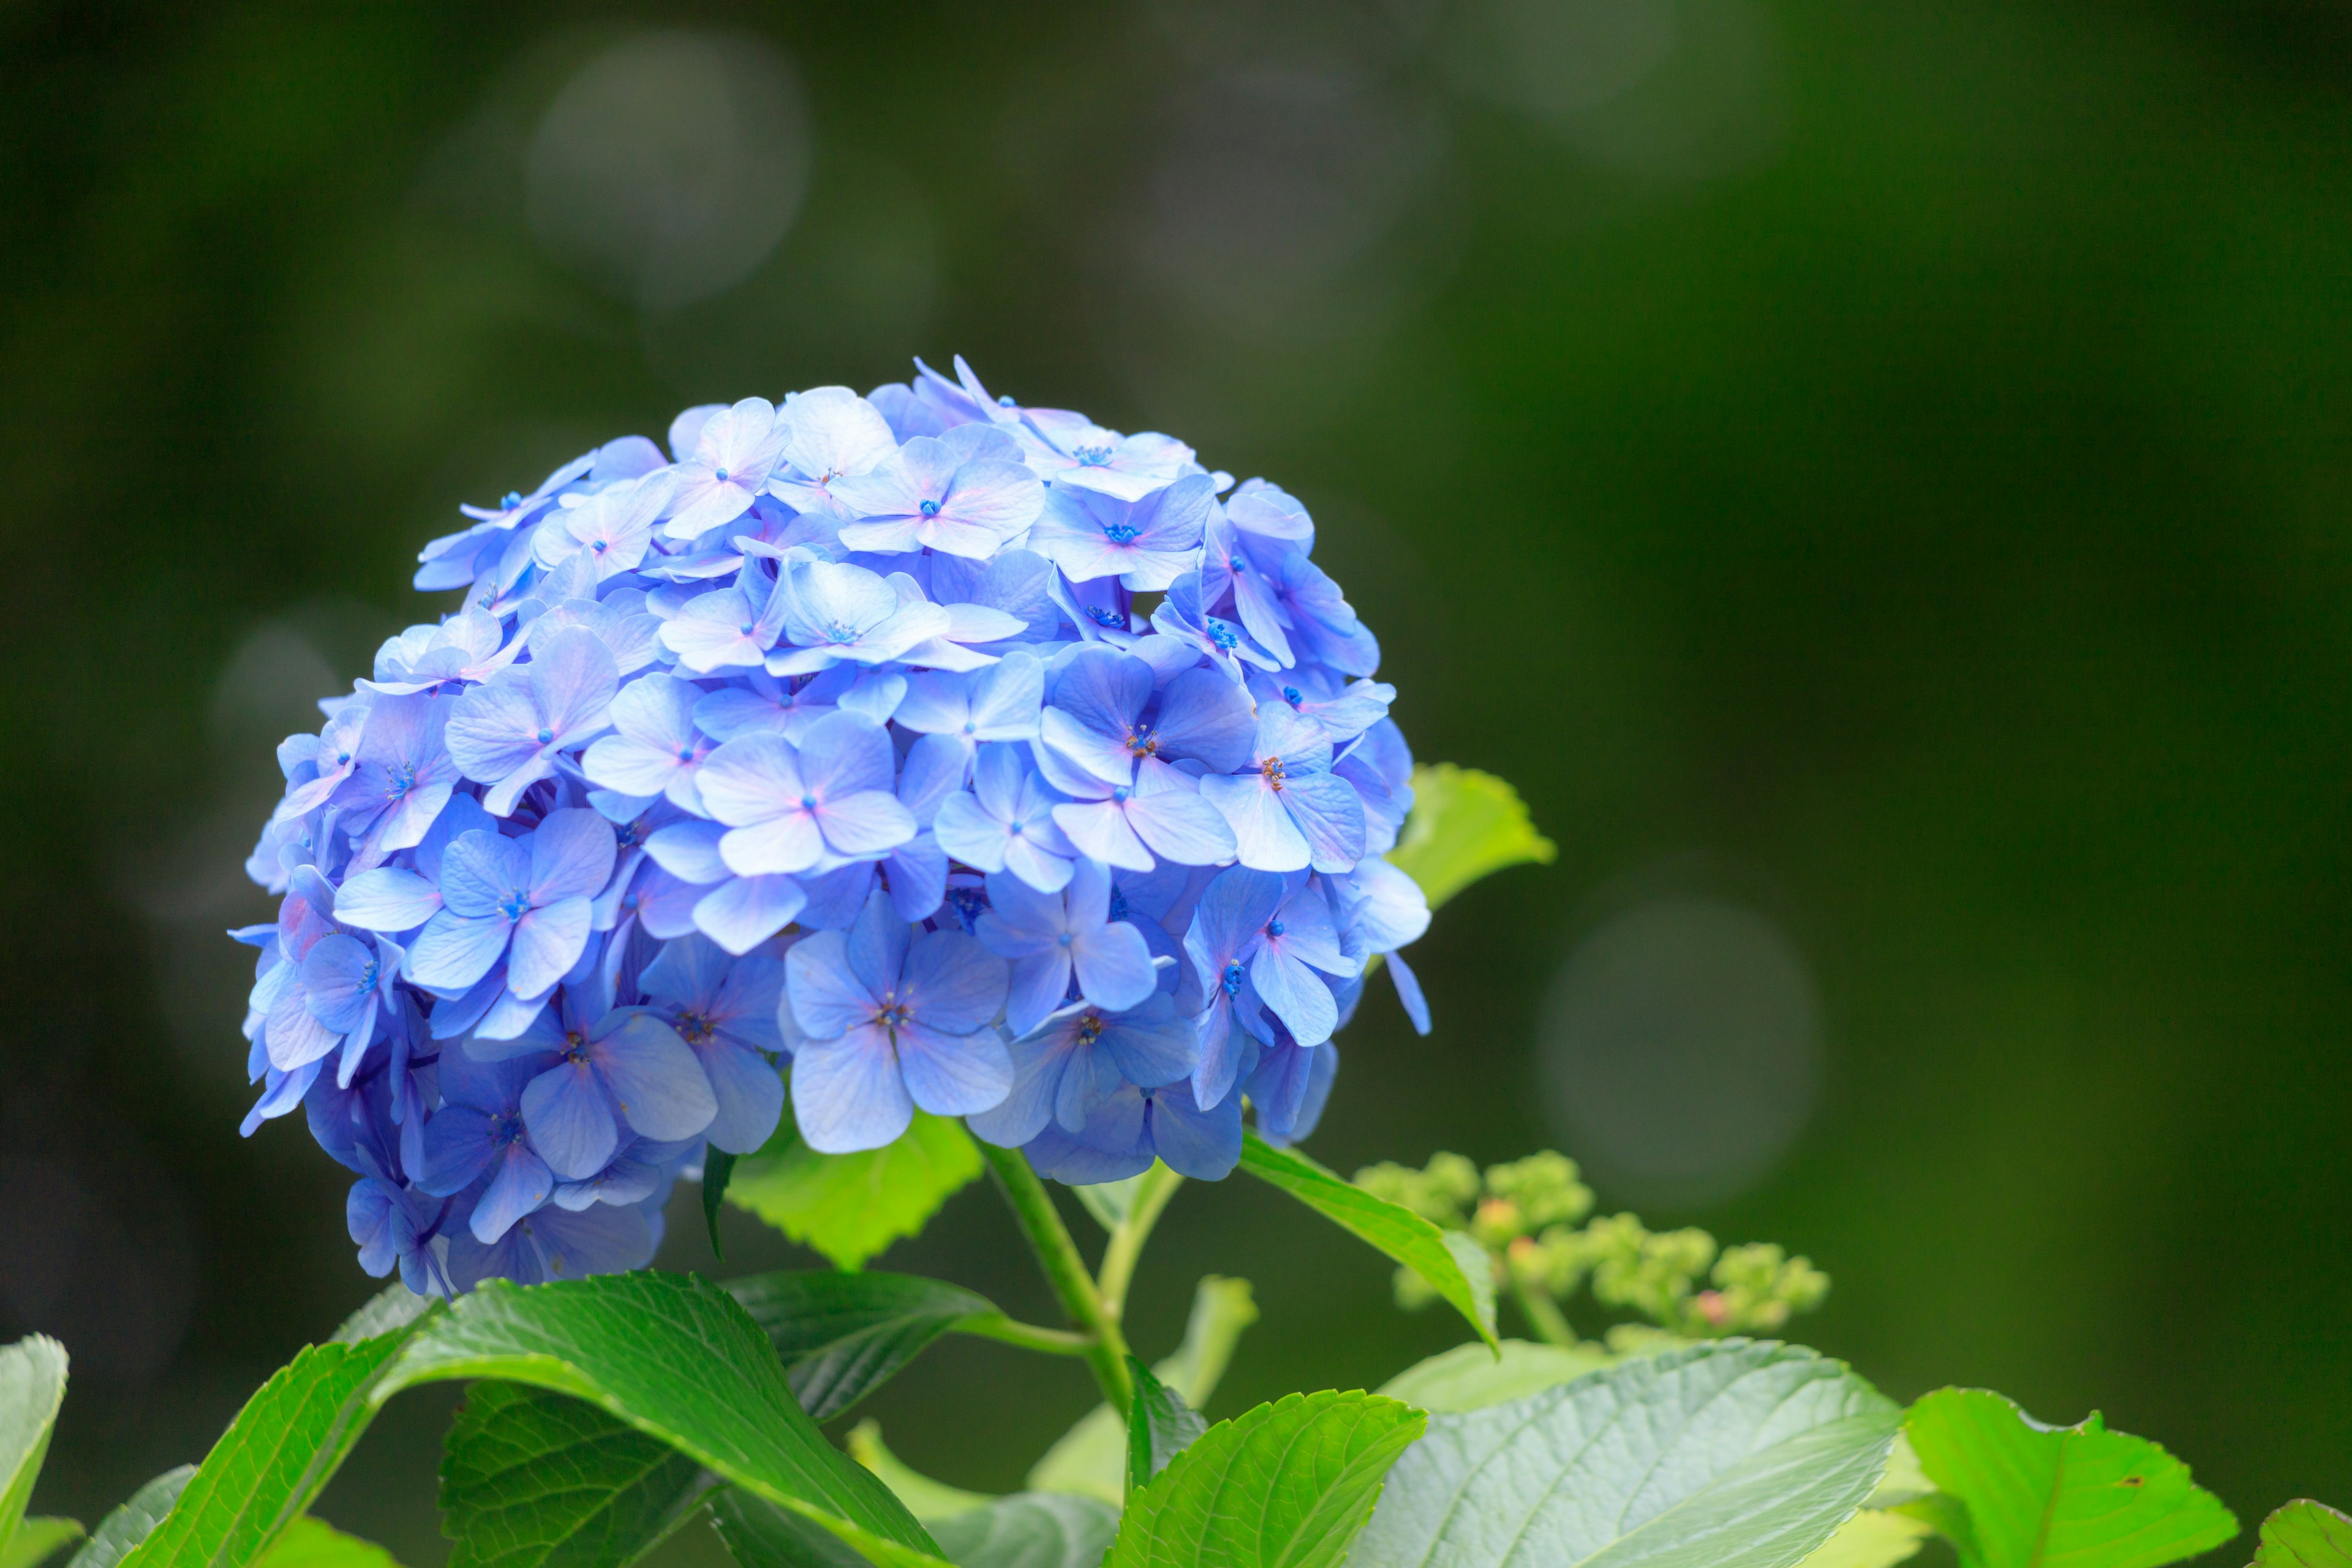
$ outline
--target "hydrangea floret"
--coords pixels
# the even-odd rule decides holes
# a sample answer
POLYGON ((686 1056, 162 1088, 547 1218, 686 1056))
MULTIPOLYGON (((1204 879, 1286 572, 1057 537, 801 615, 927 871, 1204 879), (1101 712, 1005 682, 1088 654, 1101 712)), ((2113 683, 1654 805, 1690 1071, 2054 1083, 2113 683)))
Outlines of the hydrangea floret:
POLYGON ((1412 754, 1391 718, 1377 640, 1312 559, 1314 522, 1283 489, 1206 468, 1182 442, 990 395, 963 362, 863 395, 842 386, 686 410, 661 444, 630 436, 583 455, 424 548, 415 587, 463 594, 450 614, 384 642, 371 674, 278 750, 287 787, 247 867, 280 902, 276 921, 232 933, 259 951, 245 1027, 257 1097, 244 1131, 301 1110, 321 1147, 354 1173, 349 1223, 364 1267, 430 1294, 642 1267, 654 1252, 670 1188, 712 1156, 758 1151, 789 1112, 811 1149, 841 1154, 888 1145, 919 1110, 950 1117, 1065 1182, 1120 1181, 1152 1166, 1215 1180, 1240 1158, 1244 1100, 1275 1144, 1311 1131, 1337 1070, 1333 1040, 1381 958, 1416 1027, 1429 1016, 1401 949, 1429 923, 1420 889, 1385 860, 1412 803, 1412 754))

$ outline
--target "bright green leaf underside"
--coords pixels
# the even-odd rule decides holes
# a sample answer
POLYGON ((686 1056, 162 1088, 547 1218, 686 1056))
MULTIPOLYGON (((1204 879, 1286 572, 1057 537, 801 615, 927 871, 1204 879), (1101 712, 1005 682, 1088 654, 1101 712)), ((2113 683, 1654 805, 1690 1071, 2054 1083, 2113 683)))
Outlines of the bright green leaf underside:
POLYGON ((153 1478, 139 1489, 132 1497, 111 1510, 69 1563, 68 1568, 113 1568, 131 1550, 139 1544, 169 1512, 189 1480, 196 1472, 196 1467, 184 1465, 153 1478))
POLYGON ((2296 1500, 2273 1511, 2262 1525, 2252 1568, 2352 1568, 2352 1518, 2332 1508, 2309 1500, 2296 1500))
POLYGON ((85 1531, 79 1522, 70 1519, 48 1517, 27 1517, 21 1521, 14 1534, 0 1550, 0 1568, 33 1568, 65 1545, 81 1538, 85 1531))
POLYGON ((1471 883, 1501 869, 1521 863, 1549 864, 1556 858, 1556 847, 1535 830, 1525 805, 1508 784, 1490 774, 1444 763, 1416 767, 1411 778, 1415 802, 1396 846, 1385 858, 1419 883, 1433 910, 1471 883))
POLYGON ((1468 1321, 1489 1346, 1496 1345, 1492 1276, 1482 1250, 1465 1236, 1461 1236, 1459 1252, 1445 1232, 1423 1216, 1356 1186, 1294 1150, 1276 1150, 1252 1131, 1245 1133, 1241 1168, 1293 1195, 1422 1278, 1468 1321))
POLYGON ((982 1157, 960 1121, 917 1112, 908 1131, 882 1150, 835 1156, 817 1152, 800 1141, 788 1118, 763 1149, 737 1162, 725 1195, 728 1202, 749 1211, 845 1269, 856 1269, 896 1240, 918 1233, 946 1199, 982 1173, 982 1157))
POLYGON ((1926 1521, 1906 1514, 1877 1509, 1862 1509, 1843 1525, 1822 1546, 1802 1561, 1801 1568, 1892 1568, 1918 1552, 1933 1531, 1926 1521))
POLYGON ((0 1350, 0 1549, 12 1544, 43 1463, 67 1385, 68 1360, 64 1347, 55 1339, 35 1334, 0 1350))
POLYGON ((934 1530, 945 1554, 960 1568, 1098 1568, 1118 1528, 1118 1510, 1097 1499, 1069 1494, 1025 1493, 1004 1498, 941 1522, 934 1530))
POLYGON ((1293 1394, 1212 1427, 1185 1448, 1152 1483, 1131 1495, 1105 1568, 1330 1568, 1342 1561, 1379 1498, 1382 1480, 1423 1429, 1424 1415, 1398 1402, 1364 1393, 1293 1394))
POLYGON ((2011 1400, 1986 1390, 1945 1389, 1925 1396, 1912 1407, 1906 1431, 1923 1468, 1939 1489, 1965 1506, 1968 1527, 1955 1543, 1967 1568, 2151 1568, 2209 1550, 2237 1533, 2237 1521, 2214 1495, 2194 1485, 2187 1467, 2152 1441, 2107 1430, 2096 1413, 2074 1427, 2052 1427, 2030 1421, 2011 1400))
POLYGON ((1615 1365, 1619 1358, 1597 1345, 1570 1348, 1504 1339, 1497 1353, 1478 1343, 1461 1344, 1406 1369, 1376 1392, 1434 1414, 1465 1412, 1523 1397, 1615 1365))
POLYGON ((1790 1568, 1822 1545, 1876 1487, 1901 1423, 1901 1411, 1840 1363, 1795 1346, 1733 1341, 1637 1360, 1506 1405, 1431 1418, 1429 1433, 1394 1469, 1378 1510, 1350 1559, 1351 1568, 1790 1568))
POLYGON ((994 1305, 976 1293, 940 1280, 893 1273, 840 1273, 794 1269, 730 1280, 724 1288, 766 1332, 786 1368, 793 1392, 812 1418, 821 1422, 846 1410, 900 1370, 933 1341, 963 1323, 996 1315, 994 1305))

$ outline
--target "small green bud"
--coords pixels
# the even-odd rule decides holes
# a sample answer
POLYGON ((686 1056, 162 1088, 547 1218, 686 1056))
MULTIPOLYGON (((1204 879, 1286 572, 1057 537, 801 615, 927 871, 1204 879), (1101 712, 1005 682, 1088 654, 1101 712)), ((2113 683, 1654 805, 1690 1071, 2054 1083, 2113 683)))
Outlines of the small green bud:
POLYGON ((1576 1224, 1591 1212, 1594 1194, 1581 1183, 1577 1163, 1556 1152, 1545 1152, 1517 1161, 1489 1167, 1486 1173, 1485 1188, 1493 1197, 1511 1201, 1525 1215, 1529 1232, 1557 1224, 1576 1224))

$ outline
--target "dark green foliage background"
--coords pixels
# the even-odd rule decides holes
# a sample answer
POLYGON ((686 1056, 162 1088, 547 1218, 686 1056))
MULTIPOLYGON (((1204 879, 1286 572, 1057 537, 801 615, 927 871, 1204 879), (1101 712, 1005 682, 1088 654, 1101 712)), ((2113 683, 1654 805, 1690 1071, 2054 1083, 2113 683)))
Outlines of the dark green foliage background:
MULTIPOLYGON (((1533 1037, 1539 994, 1594 895, 1629 870, 1693 848, 1772 898, 1824 981, 1831 1059, 1821 1112, 1789 1160, 1738 1203, 1679 1218, 1808 1252, 1837 1282, 1804 1334, 1906 1397, 1948 1381, 2000 1387, 2048 1420, 2087 1411, 2164 1441, 2248 1519, 2294 1494, 2352 1500, 2352 1078, 2345 1053, 2352 1005, 2352 24, 2336 5, 1771 1, 1783 125, 1768 158, 1715 181, 1649 187, 1601 176, 1523 121, 1446 99, 1447 174, 1414 223, 1416 279, 1389 330, 1325 345, 1168 344, 1100 259, 1107 205, 1130 196, 1175 50, 1150 9, 675 5, 660 16, 765 33, 799 63, 817 138, 812 195, 767 276, 655 331, 555 269, 496 192, 450 198, 436 158, 551 34, 631 25, 645 12, 410 3, 395 6, 26 4, 0 7, 0 507, 5 528, 0 1086, 0 1331, 54 1330, 77 1352, 76 1382, 38 1506, 93 1519, 152 1472, 198 1456, 251 1386, 369 1292, 341 1235, 342 1180, 291 1123, 240 1143, 239 953, 202 931, 267 914, 194 894, 244 850, 268 793, 268 730, 214 703, 228 657, 262 623, 289 617, 352 677, 378 637, 426 611, 403 586, 420 541, 588 443, 709 397, 904 374, 908 355, 968 353, 994 386, 1192 437, 1216 464, 1276 476, 1317 510, 1334 569, 1383 637, 1417 748, 1514 779, 1562 854, 1465 895, 1418 953, 1441 1032, 1416 1043, 1383 1001, 1358 1025, 1318 1155, 1339 1168, 1448 1147, 1494 1160, 1544 1145, 1533 1037), (927 215, 936 287, 912 315, 858 314, 856 284, 905 258, 843 250, 882 187, 927 215), (147 1300, 90 1297, 89 1247, 138 1258, 191 1307, 167 1364, 106 1349, 147 1300)), ((1246 1274, 1265 1307, 1211 1415, 1286 1389, 1372 1385, 1461 1327, 1391 1310, 1383 1261, 1263 1186, 1236 1183, 1180 1199, 1139 1284, 1138 1349, 1163 1353, 1200 1272, 1246 1274)), ((954 1340, 873 1404, 899 1455, 961 1484, 1002 1488, 1088 1400, 1082 1370, 954 1340)), ((446 1393, 395 1405, 321 1507, 430 1568, 432 1473, 446 1393)), ((977 1188, 889 1267, 947 1273, 1029 1316, 1049 1315, 1006 1220, 977 1188)), ((730 1271, 788 1264, 792 1249, 730 1213, 730 1271)), ((712 1268, 688 1192, 664 1262, 712 1268)))

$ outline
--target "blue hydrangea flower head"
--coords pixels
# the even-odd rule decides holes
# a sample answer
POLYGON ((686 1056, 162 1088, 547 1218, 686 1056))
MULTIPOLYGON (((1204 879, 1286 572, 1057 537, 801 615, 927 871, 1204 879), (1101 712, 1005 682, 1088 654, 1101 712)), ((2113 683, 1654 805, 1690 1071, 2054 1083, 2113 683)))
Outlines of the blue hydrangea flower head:
POLYGON ((1420 889, 1385 859, 1411 805, 1411 763, 1373 636, 1318 564, 1307 507, 1278 486, 1209 469, 1181 440, 995 395, 962 360, 864 395, 839 385, 687 409, 661 435, 614 440, 485 505, 420 552, 416 587, 452 595, 439 616, 385 641, 366 676, 277 753, 286 786, 247 864, 276 917, 232 934, 256 952, 244 1028, 257 1095, 245 1132, 298 1110, 324 1151, 353 1174, 346 1218, 363 1268, 433 1294, 643 1266, 660 1239, 662 1202, 711 1150, 750 1153, 784 1122, 822 1152, 877 1149, 904 1133, 916 1110, 954 1117, 1064 1182, 1105 1182, 1162 1162, 1203 1180, 1234 1169, 1246 1116, 1276 1142, 1307 1136, 1333 1089, 1339 1031, 1381 965, 1418 1030, 1430 1011, 1402 950, 1428 926, 1420 889))

